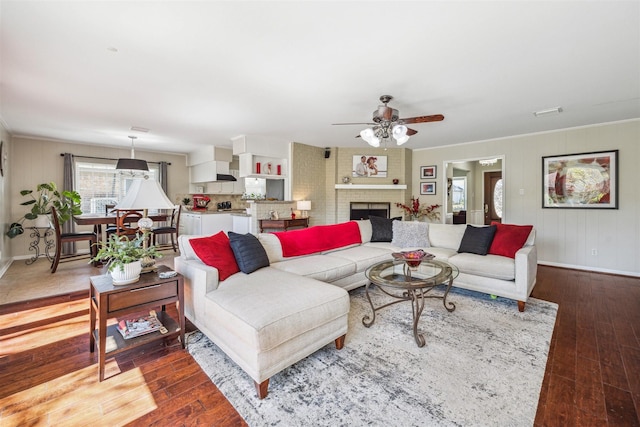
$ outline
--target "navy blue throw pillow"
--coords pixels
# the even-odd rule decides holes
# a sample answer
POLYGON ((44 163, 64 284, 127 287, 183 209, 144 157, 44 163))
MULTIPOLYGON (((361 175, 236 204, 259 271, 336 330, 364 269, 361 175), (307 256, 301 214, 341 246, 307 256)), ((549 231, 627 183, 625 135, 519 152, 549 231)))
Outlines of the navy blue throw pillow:
POLYGON ((249 233, 245 234, 240 234, 232 232, 228 232, 229 241, 237 263, 241 271, 247 274, 251 273, 263 267, 269 266, 269 260, 266 252, 264 248, 257 238, 257 237, 249 233))
POLYGON ((486 255, 488 252, 494 237, 497 227, 493 225, 486 227, 475 227, 471 225, 467 225, 466 229, 461 242, 460 247, 458 250, 459 253, 471 253, 481 255, 486 255))

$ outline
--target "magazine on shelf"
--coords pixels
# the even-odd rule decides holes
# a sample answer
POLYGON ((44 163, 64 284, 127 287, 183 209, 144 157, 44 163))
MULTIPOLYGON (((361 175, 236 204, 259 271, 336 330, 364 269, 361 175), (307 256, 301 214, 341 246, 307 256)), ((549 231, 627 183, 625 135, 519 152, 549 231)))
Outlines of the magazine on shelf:
POLYGON ((120 320, 117 327, 118 330, 125 339, 129 339, 160 330, 163 326, 156 316, 149 315, 131 319, 120 320))

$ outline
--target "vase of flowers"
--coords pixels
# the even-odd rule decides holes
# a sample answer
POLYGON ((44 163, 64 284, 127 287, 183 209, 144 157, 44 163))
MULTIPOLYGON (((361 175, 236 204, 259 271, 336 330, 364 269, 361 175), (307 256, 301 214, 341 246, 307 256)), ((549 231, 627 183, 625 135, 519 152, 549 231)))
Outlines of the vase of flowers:
POLYGON ((406 205, 402 203, 396 203, 396 206, 402 208, 405 212, 412 220, 417 221, 421 219, 419 218, 425 217, 430 220, 440 220, 440 212, 436 210, 440 208, 440 204, 435 204, 427 206, 421 206, 418 198, 412 197, 410 205, 406 205))

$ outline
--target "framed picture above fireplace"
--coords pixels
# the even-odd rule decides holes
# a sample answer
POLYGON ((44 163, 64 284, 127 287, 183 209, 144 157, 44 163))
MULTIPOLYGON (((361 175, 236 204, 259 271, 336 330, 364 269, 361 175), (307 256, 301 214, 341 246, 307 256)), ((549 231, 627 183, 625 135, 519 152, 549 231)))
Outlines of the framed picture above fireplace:
POLYGON ((387 168, 387 156, 380 156, 361 154, 363 155, 354 155, 352 162, 352 176, 355 178, 386 178, 388 173, 387 168))

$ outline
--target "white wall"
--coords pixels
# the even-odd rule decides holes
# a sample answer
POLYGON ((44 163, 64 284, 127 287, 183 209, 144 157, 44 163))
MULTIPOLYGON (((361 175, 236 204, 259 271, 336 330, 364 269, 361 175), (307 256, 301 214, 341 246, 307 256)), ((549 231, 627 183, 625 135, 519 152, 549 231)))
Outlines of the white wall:
POLYGON ((418 186, 420 165, 438 164, 438 194, 434 196, 423 196, 426 203, 443 203, 446 175, 443 171, 445 161, 505 155, 504 193, 505 214, 503 220, 507 223, 534 225, 537 231, 538 261, 544 264, 640 276, 640 119, 627 121, 465 144, 452 147, 414 150, 413 159, 413 185, 418 186), (542 156, 610 150, 619 149, 619 210, 574 209, 542 209, 542 156), (592 249, 597 249, 597 255, 592 255, 592 249))
MULTIPOLYGON (((11 183, 10 176, 11 168, 7 159, 5 165, 4 172, 4 176, 0 176, 0 224, 2 224, 0 239, 0 277, 9 266, 11 261, 11 254, 9 250, 9 238, 4 235, 12 221, 11 218, 11 206, 9 202, 9 191, 11 183)), ((0 120, 0 138, 3 142, 3 155, 9 160, 11 153, 11 148, 10 137, 0 120)), ((4 160, 0 158, 0 162, 4 160)))

